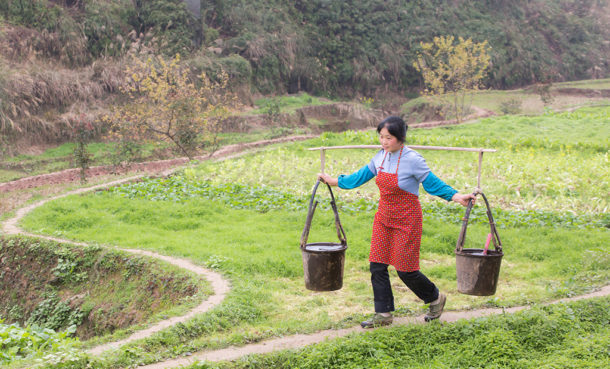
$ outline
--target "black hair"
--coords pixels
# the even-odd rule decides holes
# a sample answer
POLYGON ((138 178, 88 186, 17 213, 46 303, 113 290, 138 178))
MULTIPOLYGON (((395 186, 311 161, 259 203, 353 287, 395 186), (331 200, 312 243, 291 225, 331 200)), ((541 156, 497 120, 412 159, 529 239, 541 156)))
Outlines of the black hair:
POLYGON ((404 120, 397 116, 389 116, 379 123, 377 130, 378 134, 385 127, 391 135, 397 138, 397 140, 404 143, 405 141, 406 134, 408 127, 404 120))

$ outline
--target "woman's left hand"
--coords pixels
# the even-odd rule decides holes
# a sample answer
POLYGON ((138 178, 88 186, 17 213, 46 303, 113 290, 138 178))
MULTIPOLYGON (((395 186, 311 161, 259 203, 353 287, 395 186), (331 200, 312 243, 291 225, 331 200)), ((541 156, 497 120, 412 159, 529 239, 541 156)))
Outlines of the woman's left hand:
POLYGON ((472 199, 473 204, 474 204, 476 200, 476 196, 473 194, 463 194, 457 193, 453 195, 452 200, 453 201, 460 203, 464 207, 468 206, 469 200, 472 199))

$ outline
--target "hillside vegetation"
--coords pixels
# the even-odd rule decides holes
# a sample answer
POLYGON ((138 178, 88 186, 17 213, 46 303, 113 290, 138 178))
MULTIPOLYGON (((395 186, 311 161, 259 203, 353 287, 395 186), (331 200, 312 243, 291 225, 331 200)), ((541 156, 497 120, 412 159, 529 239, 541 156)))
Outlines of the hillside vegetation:
POLYGON ((421 77, 413 66, 420 43, 441 35, 453 35, 480 41, 489 40, 491 63, 485 83, 491 88, 509 88, 534 83, 604 77, 608 75, 609 36, 608 2, 596 0, 474 1, 384 1, 380 0, 348 1, 223 0, 202 2, 199 17, 190 12, 182 0, 133 1, 129 0, 5 0, 0 5, 0 131, 4 150, 18 136, 27 134, 43 141, 64 141, 74 135, 72 128, 76 122, 95 122, 113 101, 106 97, 116 97, 124 79, 124 69, 131 59, 126 54, 182 54, 184 62, 196 73, 204 71, 213 76, 222 68, 229 73, 232 85, 247 101, 251 92, 267 94, 304 91, 320 95, 351 96, 377 96, 381 94, 416 92, 421 88, 421 77))

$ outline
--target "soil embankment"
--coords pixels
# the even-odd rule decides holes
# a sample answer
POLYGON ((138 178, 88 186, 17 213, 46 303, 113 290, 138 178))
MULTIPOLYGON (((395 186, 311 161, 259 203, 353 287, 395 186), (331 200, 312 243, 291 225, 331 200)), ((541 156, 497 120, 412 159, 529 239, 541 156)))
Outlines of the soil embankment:
POLYGON ((197 294, 201 283, 181 270, 169 271, 154 260, 96 247, 78 247, 39 239, 21 238, 0 238, 0 268, 2 275, 0 282, 0 315, 7 318, 6 323, 18 322, 24 325, 34 324, 57 330, 64 330, 72 325, 76 326, 76 335, 82 339, 88 339, 144 322, 153 314, 173 307, 197 294))

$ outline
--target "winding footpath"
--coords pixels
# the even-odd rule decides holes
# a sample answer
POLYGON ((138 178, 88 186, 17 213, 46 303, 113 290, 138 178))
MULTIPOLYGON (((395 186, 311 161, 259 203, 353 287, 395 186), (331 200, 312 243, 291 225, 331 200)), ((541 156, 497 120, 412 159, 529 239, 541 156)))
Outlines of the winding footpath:
MULTIPOLYGON (((358 325, 350 328, 334 330, 325 330, 312 334, 299 334, 267 340, 257 343, 209 351, 201 351, 188 356, 139 367, 143 369, 152 369, 173 368, 190 365, 198 361, 211 361, 234 360, 247 355, 268 353, 279 350, 301 348, 305 346, 363 331, 358 325)), ((155 333, 179 323, 185 322, 196 315, 208 311, 221 303, 230 291, 230 283, 220 274, 197 265, 189 260, 167 256, 153 252, 135 249, 124 249, 117 246, 117 249, 137 255, 141 255, 157 259, 190 271, 207 279, 212 286, 213 294, 207 299, 184 315, 161 321, 148 328, 136 332, 124 339, 90 348, 87 352, 92 355, 98 356, 107 351, 116 349, 130 342, 149 337, 155 333)), ((110 187, 141 179, 145 174, 141 174, 127 178, 76 190, 52 197, 18 209, 13 217, 4 221, 1 226, 2 233, 8 235, 23 235, 83 246, 88 244, 64 239, 34 234, 26 232, 19 227, 19 221, 30 212, 48 202, 64 197, 110 187)), ((467 319, 515 312, 529 308, 527 305, 518 307, 445 312, 440 320, 446 322, 452 322, 462 319, 467 319)), ((597 291, 584 295, 548 302, 550 304, 610 295, 610 284, 597 291)), ((416 317, 404 317, 394 319, 394 325, 423 324, 423 315, 416 317)), ((226 158, 235 156, 237 152, 243 150, 226 150, 214 156, 216 158, 226 158)), ((179 168, 173 167, 161 173, 167 175, 179 168)), ((244 149, 263 146, 259 143, 253 143, 244 149)))
MULTIPOLYGON (((163 320, 146 329, 138 331, 123 340, 112 342, 94 347, 86 352, 94 355, 99 355, 108 350, 117 348, 129 342, 148 337, 161 330, 186 321, 197 314, 206 312, 223 301, 230 289, 229 283, 218 273, 201 267, 188 260, 162 255, 154 252, 134 249, 116 248, 132 254, 141 255, 161 260, 194 273, 207 279, 211 284, 214 294, 184 315, 163 320)), ((140 179, 143 176, 135 176, 124 179, 77 190, 43 200, 18 210, 15 216, 3 222, 2 227, 3 234, 14 235, 18 234, 50 240, 62 243, 66 243, 83 246, 89 246, 85 243, 75 242, 71 240, 39 235, 23 231, 17 224, 26 214, 50 201, 71 195, 80 194, 98 189, 105 188, 140 179)))

